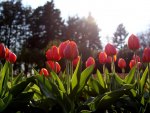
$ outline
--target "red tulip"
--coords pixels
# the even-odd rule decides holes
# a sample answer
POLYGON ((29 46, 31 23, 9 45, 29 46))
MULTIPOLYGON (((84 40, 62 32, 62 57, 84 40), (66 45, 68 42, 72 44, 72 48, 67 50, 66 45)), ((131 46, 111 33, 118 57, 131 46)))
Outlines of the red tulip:
POLYGON ((76 67, 80 59, 80 56, 77 57, 77 58, 73 60, 73 66, 76 67))
POLYGON ((141 61, 140 63, 139 61, 137 64, 138 69, 140 69, 142 65, 141 61))
POLYGON ((9 54, 10 50, 6 47, 5 56, 6 61, 9 57, 9 54))
POLYGON ((93 57, 89 57, 86 62, 86 67, 88 67, 92 65, 95 65, 95 61, 93 57))
POLYGON ((17 57, 14 53, 9 50, 9 53, 7 53, 6 60, 10 62, 11 63, 15 63, 17 59, 17 57))
POLYGON ((63 52, 68 43, 70 43, 70 41, 68 40, 64 42, 62 42, 59 46, 59 51, 61 58, 64 58, 64 53, 63 52))
POLYGON ((126 63, 124 59, 122 58, 120 58, 118 62, 118 67, 122 69, 126 67, 126 63))
POLYGON ((0 59, 3 58, 5 58, 5 52, 6 50, 4 44, 0 43, 0 59))
POLYGON ((129 64, 130 69, 132 69, 136 64, 135 60, 131 60, 129 64))
POLYGON ((148 48, 145 48, 143 53, 142 60, 144 62, 150 62, 150 47, 146 47, 148 48))
POLYGON ((99 55, 99 61, 101 64, 105 64, 107 61, 107 54, 104 52, 100 52, 99 55))
POLYGON ((111 44, 109 42, 105 47, 105 51, 108 56, 112 56, 117 54, 116 48, 111 44))
POLYGON ((74 41, 70 41, 70 43, 68 43, 63 52, 64 56, 64 58, 69 59, 67 60, 72 60, 76 58, 77 58, 79 53, 78 54, 78 49, 76 43, 74 41))
POLYGON ((140 62, 140 58, 137 54, 136 57, 134 54, 133 59, 134 60, 137 62, 140 62))
POLYGON ((40 71, 40 75, 43 75, 47 77, 48 75, 49 77, 49 73, 46 68, 42 68, 40 71))
POLYGON ((50 50, 49 48, 46 53, 46 56, 47 60, 58 61, 61 59, 59 52, 59 50, 56 46, 52 46, 50 50))
POLYGON ((61 68, 58 62, 48 61, 47 62, 47 63, 51 70, 52 70, 57 73, 59 73, 61 69, 61 68))
POLYGON ((133 34, 129 37, 128 42, 128 48, 132 50, 136 50, 140 48, 140 43, 138 37, 133 34))
POLYGON ((108 63, 112 63, 112 57, 111 56, 107 56, 107 58, 106 62, 108 63))

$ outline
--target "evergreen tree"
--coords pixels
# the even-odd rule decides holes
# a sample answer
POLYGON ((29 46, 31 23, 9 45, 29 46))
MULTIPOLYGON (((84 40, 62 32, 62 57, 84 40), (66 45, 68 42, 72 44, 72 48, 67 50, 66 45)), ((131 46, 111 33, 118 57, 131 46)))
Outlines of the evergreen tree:
POLYGON ((125 45, 125 39, 127 38, 128 34, 128 33, 125 28, 123 24, 119 24, 114 34, 112 35, 114 35, 113 38, 113 42, 115 46, 119 49, 122 49, 125 45))
POLYGON ((28 22, 30 25, 31 36, 27 39, 26 43, 24 43, 24 48, 22 49, 22 53, 20 57, 22 59, 20 60, 26 63, 24 64, 36 64, 38 67, 39 68, 43 67, 45 64, 45 49, 49 44, 50 43, 54 40, 59 39, 61 40, 62 36, 63 33, 62 33, 64 25, 64 21, 62 19, 60 15, 60 13, 59 9, 56 9, 54 5, 53 1, 49 2, 47 2, 44 6, 40 6, 34 10, 33 11, 31 15, 28 19, 28 22), (28 60, 27 58, 28 56, 28 60))
POLYGON ((68 39, 70 39, 76 41, 78 45, 80 53, 82 56, 84 62, 89 56, 93 56, 94 53, 95 55, 95 51, 97 51, 101 49, 102 49, 102 47, 99 34, 100 29, 99 29, 97 24, 96 23, 94 19, 91 15, 90 13, 87 18, 71 17, 70 16, 67 22, 66 29, 66 33, 65 40, 68 39))
POLYGON ((12 0, 10 1, 4 1, 0 3, 0 42, 6 43, 5 44, 6 46, 12 50, 17 54, 19 54, 20 50, 21 50, 22 46, 21 46, 30 35, 29 26, 26 22, 31 10, 31 8, 26 8, 22 5, 21 1, 17 0, 12 0))

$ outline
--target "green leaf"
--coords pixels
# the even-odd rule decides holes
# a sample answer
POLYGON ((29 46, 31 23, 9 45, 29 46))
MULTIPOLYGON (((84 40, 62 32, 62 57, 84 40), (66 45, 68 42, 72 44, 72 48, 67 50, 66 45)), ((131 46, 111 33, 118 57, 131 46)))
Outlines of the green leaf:
POLYGON ((99 84, 103 87, 102 88, 106 89, 106 88, 103 77, 102 76, 102 75, 98 69, 97 71, 97 75, 99 84))
POLYGON ((115 79, 119 85, 123 85, 124 83, 124 81, 115 73, 114 75, 115 79))
POLYGON ((0 112, 2 112, 4 110, 5 104, 1 98, 0 99, 0 112))
POLYGON ((2 96, 2 94, 6 89, 5 90, 6 86, 4 89, 4 83, 5 85, 8 81, 6 80, 9 80, 4 78, 6 77, 7 79, 9 75, 7 74, 6 74, 8 70, 9 66, 9 62, 6 62, 3 67, 0 71, 0 96, 2 96))
POLYGON ((128 84, 130 84, 132 81, 135 75, 136 67, 135 65, 130 71, 128 75, 125 77, 124 82, 128 84))
POLYGON ((87 110, 83 110, 79 113, 92 113, 92 111, 87 110))
POLYGON ((14 85, 18 84, 21 80, 23 76, 23 72, 22 72, 18 75, 17 76, 13 81, 13 85, 14 85))
POLYGON ((12 95, 10 94, 8 94, 8 96, 3 98, 2 100, 0 97, 0 111, 1 113, 4 109, 5 111, 5 108, 8 106, 12 99, 12 95))
POLYGON ((93 69, 94 69, 94 65, 87 67, 81 74, 80 78, 79 85, 77 92, 79 92, 83 89, 89 78, 91 73, 92 73, 93 69))
POLYGON ((101 100, 99 100, 97 105, 95 105, 97 109, 105 109, 109 107, 110 107, 110 105, 114 104, 118 99, 126 93, 129 89, 118 89, 120 90, 116 90, 108 92, 101 98, 99 99, 101 100))
POLYGON ((35 79, 33 75, 32 77, 30 77, 23 81, 18 84, 14 85, 10 90, 10 93, 14 96, 16 96, 24 91, 24 90, 30 82, 34 82, 34 78, 35 79))
POLYGON ((79 73, 78 75, 80 64, 81 64, 80 61, 80 59, 73 74, 71 81, 72 90, 74 90, 74 89, 78 84, 79 83, 79 79, 78 79, 80 75, 79 73))
POLYGON ((54 81, 55 79, 58 84, 59 89, 64 93, 66 92, 66 91, 63 84, 56 73, 52 71, 51 74, 54 79, 54 81))
POLYGON ((148 71, 148 67, 147 67, 144 72, 140 81, 140 92, 142 93, 147 80, 148 74, 147 75, 148 71))

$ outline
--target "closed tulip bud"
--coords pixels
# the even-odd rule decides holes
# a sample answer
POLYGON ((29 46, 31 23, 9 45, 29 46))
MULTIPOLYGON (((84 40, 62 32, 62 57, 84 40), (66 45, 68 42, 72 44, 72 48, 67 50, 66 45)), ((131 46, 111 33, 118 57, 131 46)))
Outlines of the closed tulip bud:
POLYGON ((111 44, 109 42, 105 47, 105 51, 108 56, 112 56, 117 54, 116 48, 111 44))
POLYGON ((64 53, 63 52, 68 43, 70 43, 70 41, 68 39, 67 41, 60 43, 59 47, 59 51, 61 58, 64 58, 64 53))
POLYGON ((140 62, 140 58, 137 54, 136 57, 134 54, 133 59, 134 60, 137 62, 140 62))
POLYGON ((112 63, 112 57, 111 56, 107 56, 107 58, 106 62, 108 63, 112 63))
POLYGON ((121 57, 118 61, 118 67, 122 69, 126 67, 126 63, 124 59, 122 58, 121 57))
POLYGON ((10 50, 6 47, 5 56, 6 61, 9 57, 9 54, 10 50))
POLYGON ((142 66, 142 63, 140 62, 137 63, 137 67, 139 70, 142 66))
POLYGON ((104 52, 100 52, 99 55, 99 63, 104 64, 107 62, 107 54, 104 52))
POLYGON ((17 56, 12 52, 10 50, 8 56, 6 60, 10 62, 11 63, 15 63, 17 59, 17 56))
POLYGON ((128 42, 128 48, 135 51, 136 50, 140 48, 140 43, 138 37, 133 34, 129 37, 128 42))
POLYGON ((57 73, 59 73, 61 69, 61 68, 58 62, 48 61, 47 62, 47 63, 50 69, 57 73))
POLYGON ((59 50, 56 46, 52 46, 50 50, 49 48, 46 53, 46 56, 47 60, 58 61, 61 59, 59 52, 59 50))
POLYGON ((70 43, 68 43, 63 52, 64 56, 64 58, 65 58, 72 61, 73 60, 78 57, 79 51, 78 53, 78 48, 75 42, 74 41, 70 41, 70 43))
POLYGON ((131 60, 129 64, 130 69, 132 69, 136 64, 135 60, 131 60))
POLYGON ((95 61, 93 57, 89 57, 86 62, 86 67, 88 67, 92 65, 96 66, 95 65, 95 61))
POLYGON ((143 53, 142 60, 144 62, 150 62, 150 47, 146 47, 148 48, 145 48, 143 53))
POLYGON ((45 77, 49 76, 49 73, 46 68, 42 68, 40 71, 40 75, 44 75, 45 77))
POLYGON ((77 57, 77 58, 73 60, 73 66, 76 67, 80 59, 80 56, 77 57))
POLYGON ((5 52, 6 50, 4 44, 0 43, 0 59, 3 58, 1 59, 5 58, 5 52))

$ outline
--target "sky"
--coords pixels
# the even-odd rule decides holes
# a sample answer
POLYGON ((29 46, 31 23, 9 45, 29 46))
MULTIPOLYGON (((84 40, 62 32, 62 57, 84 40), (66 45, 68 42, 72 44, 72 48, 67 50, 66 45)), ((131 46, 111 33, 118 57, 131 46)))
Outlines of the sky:
MULTIPOLYGON (((150 0, 54 0, 55 8, 56 8, 60 9, 62 18, 66 20, 67 20, 68 16, 73 16, 77 15, 80 17, 87 17, 89 13, 90 12, 94 18, 95 18, 96 22, 101 30, 100 35, 101 37, 105 37, 107 36, 112 37, 114 32, 116 31, 117 26, 121 23, 123 23, 126 29, 129 33, 130 34, 135 34, 146 31, 147 30, 150 28, 150 0)), ((45 4, 47 0, 23 0, 23 3, 26 5, 30 5, 34 8, 39 7, 37 6, 43 5, 45 4)))

